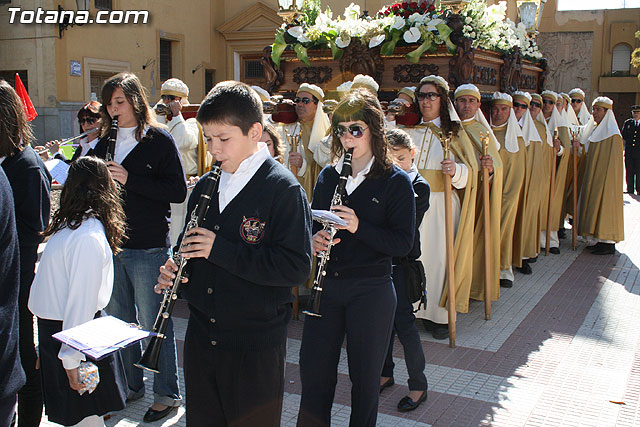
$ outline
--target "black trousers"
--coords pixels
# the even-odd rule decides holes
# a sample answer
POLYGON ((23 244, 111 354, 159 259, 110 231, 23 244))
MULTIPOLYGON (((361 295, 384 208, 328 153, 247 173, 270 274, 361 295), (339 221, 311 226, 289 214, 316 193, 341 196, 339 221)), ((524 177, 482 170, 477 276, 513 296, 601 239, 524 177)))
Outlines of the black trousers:
POLYGON ((280 427, 284 388, 284 367, 286 351, 286 337, 282 337, 282 342, 276 347, 258 351, 220 351, 215 348, 208 337, 207 328, 191 314, 186 333, 184 347, 184 368, 186 395, 186 420, 189 427, 223 426, 270 427, 280 427))
POLYGON ((640 194, 640 156, 636 155, 635 157, 626 153, 625 154, 625 162, 627 191, 631 194, 635 193, 640 194))
POLYGON ((425 358, 415 316, 413 312, 413 307, 406 292, 405 273, 402 265, 393 266, 393 281, 397 297, 397 304, 394 321, 394 327, 391 336, 384 366, 382 373, 382 377, 393 377, 394 364, 393 359, 393 348, 394 340, 396 333, 404 349, 405 362, 408 373, 408 386, 410 391, 418 391, 427 390, 428 383, 424 373, 425 367, 425 358))
POLYGON ((390 276, 384 278, 341 280, 329 279, 325 281, 320 310, 322 318, 306 316, 300 354, 300 371, 302 386, 301 404, 298 419, 298 426, 329 426, 337 379, 337 371, 342 344, 346 334, 349 374, 352 384, 350 425, 360 427, 376 426, 380 378, 392 330, 396 304, 396 296, 390 276))
POLYGON ((15 415, 16 401, 17 403, 16 395, 14 395, 0 400, 0 427, 10 427, 12 422, 15 415))
POLYGON ((35 368, 37 357, 34 342, 34 317, 27 307, 31 285, 35 275, 35 265, 37 258, 37 246, 24 247, 20 246, 20 282, 19 305, 19 348, 22 364, 26 377, 26 384, 18 391, 18 427, 30 427, 39 426, 42 415, 43 401, 40 374, 35 368))

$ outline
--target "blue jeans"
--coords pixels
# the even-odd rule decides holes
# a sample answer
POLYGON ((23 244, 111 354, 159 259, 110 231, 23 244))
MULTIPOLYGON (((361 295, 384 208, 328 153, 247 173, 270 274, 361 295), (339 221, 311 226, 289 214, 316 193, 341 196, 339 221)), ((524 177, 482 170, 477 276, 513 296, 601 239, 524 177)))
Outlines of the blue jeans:
POLYGON ((427 389, 427 380, 424 373, 425 365, 425 359, 420 337, 413 312, 413 307, 408 298, 406 292, 405 287, 404 268, 400 265, 394 265, 392 275, 397 297, 397 303, 393 329, 382 374, 383 377, 393 377, 394 364, 392 354, 395 335, 397 335, 403 347, 408 374, 408 386, 410 391, 419 391, 427 389))
MULTIPOLYGON (((153 248, 149 249, 124 249, 118 254, 114 256, 114 285, 111 299, 106 309, 107 313, 127 322, 140 324, 145 330, 151 330, 157 316, 162 299, 162 295, 156 294, 153 289, 159 274, 159 269, 168 259, 170 252, 170 248, 153 248)), ((162 345, 158 364, 160 373, 154 374, 154 403, 170 406, 178 406, 181 399, 177 371, 177 353, 172 321, 169 321, 165 339, 162 345)), ((135 393, 144 392, 143 370, 132 365, 141 358, 141 344, 137 343, 121 351, 129 390, 135 393)))

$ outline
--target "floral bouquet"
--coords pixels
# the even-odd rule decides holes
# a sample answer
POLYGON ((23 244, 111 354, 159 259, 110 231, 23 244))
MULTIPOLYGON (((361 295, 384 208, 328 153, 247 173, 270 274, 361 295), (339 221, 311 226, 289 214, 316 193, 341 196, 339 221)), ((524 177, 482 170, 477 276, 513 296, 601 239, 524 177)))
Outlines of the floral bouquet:
MULTIPOLYGON (((303 63, 310 67, 307 50, 311 48, 330 48, 334 59, 341 59, 345 48, 352 43, 361 43, 373 48, 380 46, 380 55, 392 55, 397 45, 416 47, 405 56, 409 62, 417 63, 425 52, 433 52, 440 46, 446 46, 451 53, 455 52, 457 46, 449 39, 453 30, 449 24, 452 12, 446 9, 438 9, 428 1, 395 3, 384 7, 373 16, 369 16, 367 12, 362 13, 359 6, 352 3, 346 8, 342 17, 333 18, 332 11, 328 8, 322 13, 319 0, 307 0, 298 18, 292 22, 283 24, 276 34, 275 41, 272 47, 272 59, 279 68, 281 54, 288 48, 292 48, 303 63)), ((464 25, 462 34, 474 41, 472 46, 507 53, 519 47, 525 58, 535 61, 543 58, 535 42, 528 34, 523 23, 517 25, 505 17, 506 9, 506 2, 502 1, 497 5, 487 7, 485 0, 470 0, 459 14, 464 25)))

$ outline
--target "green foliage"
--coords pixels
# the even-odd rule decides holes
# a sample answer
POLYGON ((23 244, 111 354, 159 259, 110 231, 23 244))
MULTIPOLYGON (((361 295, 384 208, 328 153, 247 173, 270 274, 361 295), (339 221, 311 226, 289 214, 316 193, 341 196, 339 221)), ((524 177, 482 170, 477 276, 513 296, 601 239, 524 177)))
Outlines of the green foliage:
POLYGON ((301 9, 302 14, 304 23, 308 26, 314 25, 317 17, 321 12, 321 0, 305 0, 301 9))
MULTIPOLYGON (((636 48, 632 53, 631 60, 631 65, 636 68, 640 69, 640 48, 636 48)), ((640 39, 640 31, 636 31, 635 36, 636 38, 640 39)), ((640 73, 639 71, 638 78, 640 81, 640 73)))

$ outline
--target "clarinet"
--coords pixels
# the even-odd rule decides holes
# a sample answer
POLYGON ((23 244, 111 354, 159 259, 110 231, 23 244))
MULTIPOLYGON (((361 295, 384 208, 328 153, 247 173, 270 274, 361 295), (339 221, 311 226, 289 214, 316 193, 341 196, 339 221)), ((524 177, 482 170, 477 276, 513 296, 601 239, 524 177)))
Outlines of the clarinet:
POLYGON ((171 317, 175 302, 177 300, 183 279, 188 277, 188 273, 185 269, 188 259, 182 256, 184 236, 192 229, 201 226, 208 209, 211 197, 217 189, 219 180, 221 173, 220 162, 216 162, 212 167, 211 172, 208 176, 198 202, 191 214, 190 219, 185 228, 185 230, 178 246, 178 251, 173 254, 172 258, 178 267, 172 286, 164 291, 164 294, 158 314, 154 323, 152 330, 156 335, 152 337, 141 358, 134 366, 154 372, 158 373, 158 362, 160 354, 161 345, 166 337, 165 333, 171 317))
MULTIPOLYGON (((329 232, 329 241, 327 249, 317 254, 318 262, 317 270, 313 285, 311 297, 311 308, 303 311, 304 314, 315 317, 322 317, 320 310, 320 305, 323 288, 323 284, 326 273, 326 269, 330 256, 330 252, 333 245, 333 239, 337 231, 333 222, 329 221, 321 221, 323 224, 323 230, 329 232)), ((331 206, 343 204, 343 200, 346 194, 346 186, 347 180, 352 171, 352 164, 353 148, 350 148, 345 154, 342 168, 338 183, 334 191, 334 194, 331 202, 331 206)))
POLYGON ((117 136, 118 128, 118 116, 113 116, 112 120, 107 142, 108 142, 107 151, 105 157, 105 161, 113 161, 115 156, 115 148, 117 136))

